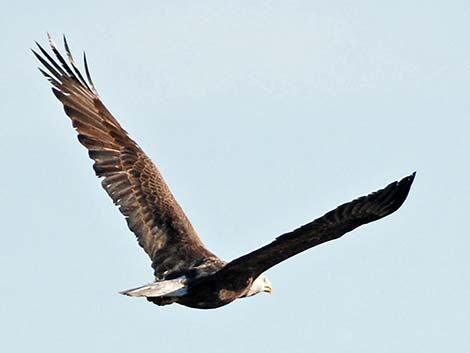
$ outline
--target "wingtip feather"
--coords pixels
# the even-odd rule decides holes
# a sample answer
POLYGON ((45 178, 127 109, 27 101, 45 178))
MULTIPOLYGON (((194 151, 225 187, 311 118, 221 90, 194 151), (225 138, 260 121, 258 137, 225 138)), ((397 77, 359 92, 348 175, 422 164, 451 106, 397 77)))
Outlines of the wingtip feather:
POLYGON ((49 43, 49 44, 53 50, 58 50, 57 47, 57 46, 54 41, 50 33, 48 32, 47 31, 47 35, 49 43))
POLYGON ((386 208, 388 208, 387 214, 390 214, 398 210, 403 204, 407 198, 411 189, 416 173, 417 172, 413 172, 413 173, 392 184, 393 186, 390 192, 386 197, 391 199, 386 208))

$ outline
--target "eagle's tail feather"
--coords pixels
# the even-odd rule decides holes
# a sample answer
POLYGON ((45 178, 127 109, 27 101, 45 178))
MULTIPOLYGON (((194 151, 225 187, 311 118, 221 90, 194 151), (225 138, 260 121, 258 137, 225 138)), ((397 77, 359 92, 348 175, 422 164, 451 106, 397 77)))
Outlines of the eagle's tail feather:
POLYGON ((126 290, 119 292, 121 294, 134 297, 149 297, 172 296, 181 296, 186 294, 186 286, 184 282, 185 278, 178 278, 170 280, 159 281, 145 285, 135 288, 126 290))

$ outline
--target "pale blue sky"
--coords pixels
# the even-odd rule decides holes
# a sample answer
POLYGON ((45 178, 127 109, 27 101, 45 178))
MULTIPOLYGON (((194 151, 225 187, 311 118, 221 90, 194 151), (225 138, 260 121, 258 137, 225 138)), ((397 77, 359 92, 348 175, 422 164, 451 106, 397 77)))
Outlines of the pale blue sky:
POLYGON ((2 66, 0 82, 2 128, 0 132, 2 241, 0 248, 0 348, 2 352, 178 352, 339 352, 470 352, 470 305, 468 203, 470 192, 469 141, 470 121, 470 3, 466 1, 197 1, 71 1, 5 3, 0 14, 2 66), (416 170, 418 174, 407 202, 396 214, 282 263, 268 272, 275 292, 239 301, 217 310, 199 311, 175 305, 164 308, 119 295, 117 291, 148 282, 153 278, 148 260, 94 176, 85 152, 29 51, 35 39, 46 45, 46 30, 58 39, 65 32, 77 57, 86 49, 95 83, 105 103, 158 166, 207 246, 226 261, 245 253, 351 199, 377 189, 416 170))

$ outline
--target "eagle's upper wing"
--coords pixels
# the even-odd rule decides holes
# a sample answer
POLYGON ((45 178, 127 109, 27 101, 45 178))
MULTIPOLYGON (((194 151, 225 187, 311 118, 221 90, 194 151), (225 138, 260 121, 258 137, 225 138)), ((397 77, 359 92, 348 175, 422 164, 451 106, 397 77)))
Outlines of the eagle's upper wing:
POLYGON ((413 174, 395 182, 382 189, 342 205, 327 213, 323 216, 291 232, 281 235, 269 244, 250 253, 232 261, 215 274, 218 280, 237 281, 243 281, 251 277, 255 278, 262 273, 273 266, 305 250, 330 240, 336 239, 360 226, 387 216, 397 210, 404 202, 408 194, 415 175, 413 174))
POLYGON ((90 158, 95 162, 93 167, 97 176, 103 178, 102 185, 126 219, 129 227, 136 236, 139 243, 150 257, 157 278, 163 278, 211 260, 218 261, 217 257, 206 249, 152 161, 129 136, 103 104, 97 94, 90 76, 85 56, 85 70, 88 81, 84 79, 74 61, 64 36, 64 42, 69 64, 62 56, 49 36, 52 50, 58 60, 56 61, 37 43, 42 56, 33 51, 38 60, 44 65, 46 71, 40 69, 53 86, 53 93, 62 102, 66 113, 72 121, 73 127, 77 130, 79 142, 88 149, 90 158))

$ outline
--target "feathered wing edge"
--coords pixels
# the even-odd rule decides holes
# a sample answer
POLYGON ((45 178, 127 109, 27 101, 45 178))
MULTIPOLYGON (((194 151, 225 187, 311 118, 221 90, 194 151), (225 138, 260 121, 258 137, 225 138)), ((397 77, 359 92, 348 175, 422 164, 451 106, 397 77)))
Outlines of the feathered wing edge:
POLYGON ((229 281, 240 280, 240 277, 255 278, 273 266, 297 254, 322 243, 338 238, 360 226, 380 219, 391 214, 400 208, 407 197, 414 179, 415 172, 399 181, 394 182, 382 189, 344 204, 329 212, 323 216, 291 232, 281 235, 269 244, 252 252, 234 260, 228 264, 216 274, 218 280, 225 280, 229 281))
POLYGON ((85 54, 84 61, 86 78, 81 74, 64 35, 64 45, 69 65, 48 33, 49 43, 56 60, 36 42, 41 54, 32 50, 45 69, 38 68, 51 84, 53 93, 62 102, 65 111, 77 131, 79 142, 88 149, 90 158, 94 160, 93 167, 97 176, 103 178, 102 185, 126 219, 129 227, 136 236, 139 243, 150 257, 157 279, 162 279, 211 260, 219 261, 217 257, 205 248, 181 208, 177 203, 162 177, 153 163, 120 125, 100 100, 90 74, 85 54))

